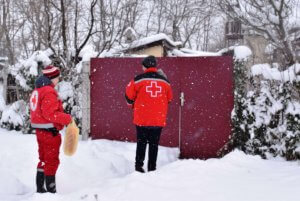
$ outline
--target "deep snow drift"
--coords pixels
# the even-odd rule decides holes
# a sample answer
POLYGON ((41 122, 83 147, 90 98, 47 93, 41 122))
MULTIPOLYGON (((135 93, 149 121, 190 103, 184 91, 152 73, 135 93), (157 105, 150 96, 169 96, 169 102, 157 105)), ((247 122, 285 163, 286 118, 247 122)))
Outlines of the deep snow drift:
POLYGON ((201 201, 300 201, 300 165, 296 162, 287 162, 280 159, 264 160, 256 156, 249 156, 239 151, 234 151, 221 159, 199 160, 177 160, 178 150, 163 147, 159 148, 158 171, 144 174, 134 172, 135 143, 128 143, 104 140, 86 141, 80 141, 77 152, 72 158, 60 153, 61 164, 57 174, 57 194, 35 194, 35 177, 37 160, 37 146, 34 135, 23 135, 15 131, 10 132, 0 128, 0 201, 115 201, 201 201))

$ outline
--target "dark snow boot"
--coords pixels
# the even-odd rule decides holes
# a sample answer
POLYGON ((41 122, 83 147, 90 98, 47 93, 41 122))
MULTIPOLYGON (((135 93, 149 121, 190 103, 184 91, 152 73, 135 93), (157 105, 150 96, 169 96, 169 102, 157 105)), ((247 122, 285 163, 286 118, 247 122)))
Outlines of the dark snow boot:
POLYGON ((47 192, 45 188, 44 189, 44 185, 45 177, 44 172, 38 171, 37 172, 36 179, 37 193, 43 193, 47 192))
POLYGON ((148 172, 153 171, 157 170, 156 169, 155 167, 148 167, 148 172))
POLYGON ((135 166, 135 170, 138 172, 143 173, 145 173, 145 169, 144 171, 143 167, 137 166, 135 166))
POLYGON ((46 176, 46 184, 47 192, 54 193, 56 193, 56 188, 55 175, 49 175, 51 176, 46 176))
POLYGON ((157 170, 156 169, 156 163, 155 165, 150 163, 148 163, 148 172, 153 171, 157 170))

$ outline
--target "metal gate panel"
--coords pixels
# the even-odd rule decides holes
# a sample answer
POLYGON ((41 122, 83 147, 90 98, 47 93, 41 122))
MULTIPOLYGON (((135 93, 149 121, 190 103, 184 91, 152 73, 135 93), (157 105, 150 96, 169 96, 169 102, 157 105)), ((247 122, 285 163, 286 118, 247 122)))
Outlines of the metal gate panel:
MULTIPOLYGON (((167 125, 163 130, 160 145, 172 147, 177 147, 180 143, 181 158, 205 158, 216 157, 218 152, 228 140, 231 132, 230 121, 230 116, 233 106, 233 92, 232 57, 194 57, 190 58, 182 57, 171 58, 164 57, 158 59, 158 68, 163 69, 171 83, 174 99, 169 106, 167 125), (184 93, 185 103, 183 107, 180 107, 180 92, 184 93), (181 137, 179 139, 179 133, 181 133, 181 137)), ((124 96, 126 86, 131 79, 142 72, 141 62, 142 58, 97 58, 91 60, 91 135, 93 139, 105 139, 127 141, 131 142, 136 141, 136 132, 132 120, 133 116, 132 109, 127 106, 124 96)))
MULTIPOLYGON (((134 76, 142 73, 141 58, 97 58, 91 60, 91 135, 92 139, 106 139, 136 142, 136 132, 135 127, 132 122, 133 116, 133 110, 127 106, 125 99, 125 89, 130 80, 134 78, 134 76)), ((177 75, 179 80, 179 76, 176 72, 177 65, 166 65, 168 61, 163 58, 158 60, 158 68, 161 68, 167 74, 173 88, 174 99, 169 108, 167 123, 167 126, 163 129, 161 138, 160 145, 172 147, 178 147, 179 143, 178 130, 179 125, 178 114, 178 101, 179 87, 175 85, 180 83, 172 82, 177 75)))
POLYGON ((233 80, 232 57, 205 57, 201 58, 182 58, 180 61, 180 65, 183 70, 181 80, 182 83, 181 90, 184 94, 185 103, 182 109, 182 120, 181 125, 182 131, 180 148, 181 154, 181 158, 204 158, 202 159, 217 157, 217 153, 225 144, 228 140, 231 133, 231 112, 233 108, 233 80))

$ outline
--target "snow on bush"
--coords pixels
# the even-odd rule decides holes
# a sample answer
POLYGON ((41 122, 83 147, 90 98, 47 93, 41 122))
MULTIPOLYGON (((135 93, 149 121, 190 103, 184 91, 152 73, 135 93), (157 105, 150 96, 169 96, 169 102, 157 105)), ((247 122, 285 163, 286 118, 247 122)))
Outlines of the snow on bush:
POLYGON ((233 48, 234 50, 234 56, 235 60, 242 61, 242 60, 246 60, 252 55, 252 51, 248 48, 250 47, 244 46, 237 46, 233 48))
POLYGON ((88 45, 84 47, 80 53, 80 55, 79 55, 82 59, 82 61, 77 64, 76 67, 77 73, 81 73, 82 71, 83 66, 83 62, 88 62, 93 57, 97 57, 97 52, 94 51, 93 47, 92 47, 89 45, 88 45))
POLYGON ((262 75, 265 79, 270 80, 275 80, 283 82, 286 82, 291 81, 289 82, 298 81, 299 83, 300 79, 300 73, 299 75, 300 69, 300 64, 296 64, 290 67, 286 70, 282 72, 279 71, 278 68, 274 67, 273 68, 269 65, 271 64, 260 64, 252 66, 251 71, 251 72, 253 76, 257 76, 262 75))
POLYGON ((245 131, 247 131, 247 123, 245 120, 245 113, 246 89, 247 82, 248 78, 247 72, 247 63, 251 55, 251 51, 249 52, 247 47, 243 48, 235 47, 230 47, 219 52, 224 53, 233 52, 234 60, 234 108, 231 115, 232 121, 232 135, 230 140, 227 146, 225 146, 225 149, 230 148, 228 149, 238 148, 244 151, 244 146, 249 137, 248 138, 249 134, 245 131), (239 52, 239 50, 242 51, 244 52, 239 52))
POLYGON ((72 83, 64 81, 62 81, 58 83, 58 92, 60 99, 64 101, 68 99, 69 98, 73 97, 74 93, 73 90, 72 83))
POLYGON ((44 51, 37 51, 32 54, 32 56, 25 60, 22 60, 18 63, 12 66, 9 73, 13 75, 16 79, 18 83, 21 87, 27 91, 33 90, 34 86, 34 82, 40 71, 39 67, 45 66, 51 64, 51 60, 49 57, 53 54, 51 50, 49 49, 48 49, 44 51))
POLYGON ((47 65, 51 64, 51 60, 48 58, 53 54, 52 51, 49 49, 45 51, 38 51, 34 52, 32 56, 28 59, 22 62, 23 63, 23 67, 28 71, 25 71, 25 75, 31 75, 38 76, 38 63, 41 62, 45 65, 47 65))
POLYGON ((20 100, 18 101, 17 101, 11 105, 8 105, 7 108, 4 109, 1 117, 0 124, 1 126, 10 130, 20 130, 25 126, 25 122, 28 116, 28 109, 27 104, 24 100, 20 100))
MULTIPOLYGON (((82 64, 85 61, 89 61, 91 57, 96 57, 97 53, 93 49, 92 47, 87 45, 85 48, 83 48, 79 56, 83 59, 76 65, 76 69, 69 66, 61 69, 61 75, 64 80, 61 81, 56 88, 58 91, 59 96, 63 101, 63 105, 66 112, 71 114, 73 118, 79 123, 82 115, 81 109, 82 107, 82 84, 81 86, 82 80, 81 78, 82 64)), ((43 67, 51 64, 54 62, 50 59, 54 56, 52 50, 48 49, 43 51, 36 51, 27 59, 21 60, 17 63, 9 68, 9 73, 15 77, 17 84, 21 86, 27 94, 24 95, 24 97, 28 97, 28 96, 34 88, 35 80, 41 75, 41 71, 43 67)), ((21 103, 17 102, 8 107, 4 107, 4 104, 1 104, 1 97, 0 99, 0 112, 2 107, 3 112, 0 124, 3 127, 10 129, 20 129, 20 126, 22 126, 22 131, 26 133, 31 132, 29 112, 25 112, 21 113, 17 118, 14 118, 16 109, 12 109, 16 107, 21 103)), ((23 99, 24 105, 28 105, 28 100, 25 98, 23 99)), ((78 125, 81 126, 80 122, 78 125)), ((1 118, 1 112, 0 115, 1 118)))
POLYGON ((21 130, 25 133, 31 132, 29 117, 28 101, 26 98, 31 92, 34 88, 34 84, 37 77, 38 77, 42 67, 51 64, 51 60, 49 57, 54 53, 49 49, 43 51, 37 51, 32 54, 29 58, 24 60, 20 60, 19 62, 14 65, 9 67, 9 73, 16 79, 16 83, 24 90, 26 94, 21 94, 24 99, 19 100, 12 104, 4 108, 1 117, 0 126, 6 128, 10 130, 14 129, 21 130))
POLYGON ((300 102, 299 100, 300 78, 299 74, 300 68, 299 64, 292 65, 286 70, 281 72, 276 67, 272 68, 269 64, 254 65, 251 69, 251 74, 249 79, 251 79, 251 90, 238 97, 239 105, 235 105, 235 111, 233 114, 233 121, 236 128, 232 139, 234 146, 237 146, 247 153, 254 154, 258 154, 265 158, 272 156, 280 156, 290 160, 300 159, 300 102), (235 112, 240 108, 240 116, 235 112))

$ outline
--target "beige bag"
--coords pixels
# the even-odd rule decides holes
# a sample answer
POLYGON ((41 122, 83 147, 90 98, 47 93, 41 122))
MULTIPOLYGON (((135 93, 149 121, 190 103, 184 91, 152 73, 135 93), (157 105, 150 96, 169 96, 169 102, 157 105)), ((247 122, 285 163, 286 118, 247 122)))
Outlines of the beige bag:
POLYGON ((64 154, 68 156, 72 156, 76 151, 78 143, 79 133, 79 129, 76 124, 74 120, 72 120, 72 122, 68 125, 66 129, 66 133, 64 139, 64 144, 63 148, 64 150, 64 154))

